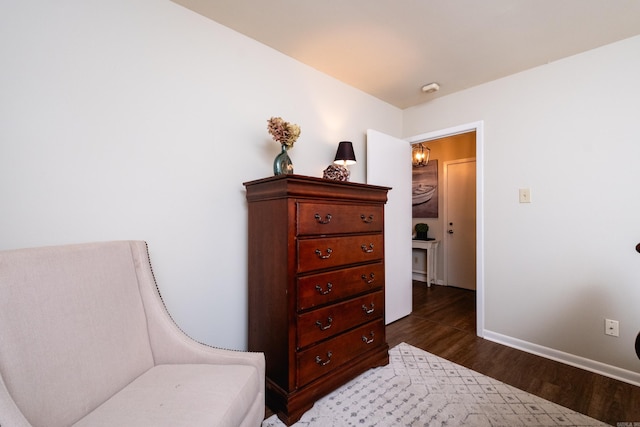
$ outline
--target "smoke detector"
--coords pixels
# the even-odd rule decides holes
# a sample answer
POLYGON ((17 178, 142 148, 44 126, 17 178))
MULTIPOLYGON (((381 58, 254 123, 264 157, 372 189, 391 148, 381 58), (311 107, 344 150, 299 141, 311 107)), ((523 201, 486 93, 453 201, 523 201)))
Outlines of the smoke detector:
POLYGON ((435 82, 424 85, 421 89, 423 93, 432 93, 437 92, 440 88, 439 84, 435 82))

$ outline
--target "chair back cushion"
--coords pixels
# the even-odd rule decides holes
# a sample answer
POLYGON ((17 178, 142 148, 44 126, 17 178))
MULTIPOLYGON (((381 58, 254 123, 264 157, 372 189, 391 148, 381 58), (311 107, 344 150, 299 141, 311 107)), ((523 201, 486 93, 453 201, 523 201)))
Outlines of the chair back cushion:
POLYGON ((6 251, 0 252, 0 374, 9 393, 28 421, 35 427, 54 427, 71 425, 154 365, 130 242, 107 242, 6 251))

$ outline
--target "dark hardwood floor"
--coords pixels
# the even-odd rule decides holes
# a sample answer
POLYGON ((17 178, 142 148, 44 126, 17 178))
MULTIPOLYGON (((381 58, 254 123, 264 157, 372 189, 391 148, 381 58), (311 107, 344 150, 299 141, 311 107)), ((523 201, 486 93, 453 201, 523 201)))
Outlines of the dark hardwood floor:
POLYGON ((391 347, 404 342, 551 401, 615 426, 619 423, 640 423, 640 387, 635 386, 479 338, 476 334, 475 292, 452 287, 434 286, 427 288, 423 282, 413 282, 413 312, 408 316, 388 325, 386 329, 387 341, 391 347))

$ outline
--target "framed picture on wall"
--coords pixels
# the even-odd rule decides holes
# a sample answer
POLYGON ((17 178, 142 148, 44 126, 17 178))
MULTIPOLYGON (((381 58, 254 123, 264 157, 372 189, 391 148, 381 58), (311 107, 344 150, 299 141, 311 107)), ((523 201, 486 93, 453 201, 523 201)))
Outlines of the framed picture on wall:
POLYGON ((412 167, 412 214, 413 218, 438 218, 438 163, 437 159, 431 159, 426 166, 418 167, 412 167))

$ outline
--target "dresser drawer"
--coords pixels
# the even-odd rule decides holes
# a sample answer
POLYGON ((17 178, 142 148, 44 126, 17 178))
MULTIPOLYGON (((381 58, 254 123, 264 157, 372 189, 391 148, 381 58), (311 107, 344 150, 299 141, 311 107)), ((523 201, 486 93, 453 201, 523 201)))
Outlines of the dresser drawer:
POLYGON ((321 343, 297 354, 298 369, 297 386, 298 388, 328 373, 371 349, 385 344, 384 321, 380 319, 321 343))
POLYGON ((384 284, 384 266, 382 262, 347 268, 331 272, 299 277, 297 280, 297 310, 299 311, 311 308, 372 290, 381 288, 384 284))
POLYGON ((378 291, 367 295, 330 306, 321 308, 298 316, 297 333, 297 338, 298 348, 303 348, 314 343, 331 337, 359 325, 381 317, 384 311, 384 301, 382 292, 378 291))
POLYGON ((383 207, 378 205, 334 204, 301 202, 297 204, 298 216, 298 235, 335 234, 344 233, 375 232, 379 232, 383 230, 384 221, 383 212, 383 207))
POLYGON ((375 234, 371 235, 364 235, 340 237, 332 237, 312 239, 298 239, 298 260, 297 271, 302 272, 363 262, 381 260, 383 256, 384 251, 382 234, 375 234))

